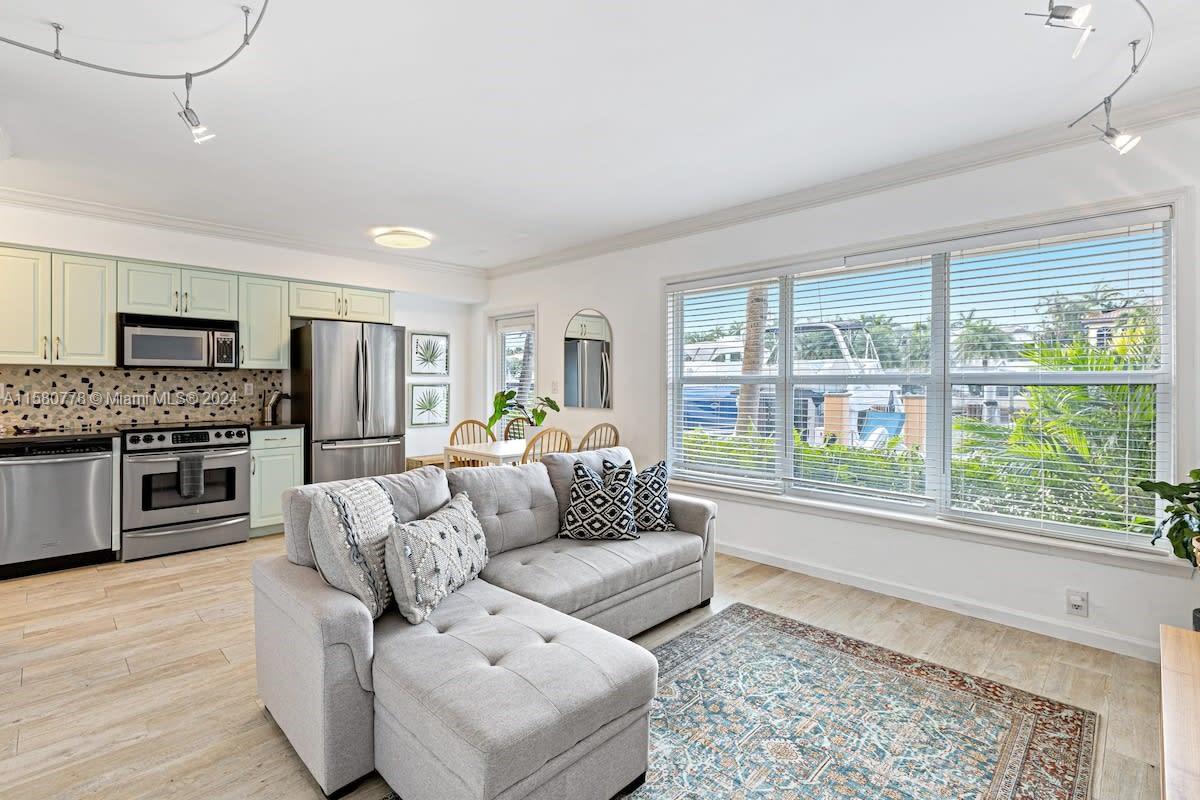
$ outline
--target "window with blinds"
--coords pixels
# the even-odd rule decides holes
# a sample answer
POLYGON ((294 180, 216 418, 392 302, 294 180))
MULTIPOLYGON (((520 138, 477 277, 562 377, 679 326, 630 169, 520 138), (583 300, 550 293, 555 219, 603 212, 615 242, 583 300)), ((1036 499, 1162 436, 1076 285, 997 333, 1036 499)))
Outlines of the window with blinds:
POLYGON ((675 476, 777 492, 836 493, 866 504, 902 504, 907 510, 1136 547, 1147 546, 1156 513, 1155 500, 1136 488, 1140 479, 1170 477, 1172 448, 1171 237, 1170 208, 1159 208, 968 238, 757 274, 752 279, 696 282, 670 287, 667 296, 668 448, 675 476))
MULTIPOLYGON (((528 404, 536 394, 536 330, 534 315, 522 315, 495 319, 495 328, 497 391, 515 390, 518 402, 528 404)), ((498 436, 502 433, 502 429, 497 431, 498 436)))

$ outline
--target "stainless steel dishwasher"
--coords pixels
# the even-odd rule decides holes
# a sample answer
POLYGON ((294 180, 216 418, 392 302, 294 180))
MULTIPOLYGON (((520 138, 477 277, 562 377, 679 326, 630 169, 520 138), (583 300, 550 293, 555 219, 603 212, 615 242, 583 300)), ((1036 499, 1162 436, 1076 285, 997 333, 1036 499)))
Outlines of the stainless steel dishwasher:
POLYGON ((7 572, 14 565, 111 550, 112 540, 113 456, 111 440, 0 444, 0 568, 7 572))

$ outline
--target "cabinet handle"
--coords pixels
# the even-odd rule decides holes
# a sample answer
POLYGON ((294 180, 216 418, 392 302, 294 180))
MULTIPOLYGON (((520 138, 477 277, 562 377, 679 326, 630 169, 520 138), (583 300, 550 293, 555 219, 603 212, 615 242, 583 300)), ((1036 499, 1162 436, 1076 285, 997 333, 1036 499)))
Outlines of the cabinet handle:
POLYGON ((61 359, 61 337, 55 335, 55 360, 61 359))
POLYGON ((48 349, 48 337, 43 335, 42 340, 42 360, 48 360, 49 356, 48 349))
POLYGON ((256 458, 252 456, 251 461, 251 474, 252 476, 256 474, 256 458))
POLYGON ((183 312, 187 313, 189 309, 189 294, 186 290, 183 294, 183 312))
POLYGON ((245 348, 244 344, 240 346, 240 355, 239 368, 243 364, 246 359, 245 356, 245 348))
POLYGON ((336 299, 337 311, 337 316, 344 316, 344 300, 340 297, 336 299))
POLYGON ((179 290, 173 291, 174 311, 179 312, 180 311, 179 298, 179 290))

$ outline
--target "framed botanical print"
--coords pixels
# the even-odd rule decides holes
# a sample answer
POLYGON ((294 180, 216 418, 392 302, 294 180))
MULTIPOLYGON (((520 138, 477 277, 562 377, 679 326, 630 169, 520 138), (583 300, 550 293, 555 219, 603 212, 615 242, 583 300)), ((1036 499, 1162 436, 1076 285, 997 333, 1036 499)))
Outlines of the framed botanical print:
POLYGON ((415 332, 410 332, 409 343, 409 371, 411 375, 449 376, 449 334, 443 333, 415 332))
POLYGON ((412 384, 409 388, 409 423, 411 427, 447 426, 449 422, 449 384, 412 384))

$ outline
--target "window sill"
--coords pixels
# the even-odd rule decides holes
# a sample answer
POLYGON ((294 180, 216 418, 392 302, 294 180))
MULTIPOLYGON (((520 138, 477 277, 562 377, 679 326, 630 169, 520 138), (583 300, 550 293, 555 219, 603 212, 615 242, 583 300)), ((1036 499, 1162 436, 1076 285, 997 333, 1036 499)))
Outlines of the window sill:
POLYGON ((836 519, 851 517, 873 521, 884 521, 918 532, 1061 557, 1066 557, 1191 580, 1194 570, 1191 565, 1164 550, 1161 555, 1154 552, 1128 550, 1066 539, 1045 536, 891 510, 887 510, 786 495, 775 495, 702 482, 670 480, 671 489, 717 499, 721 498, 771 508, 811 513, 836 519))

